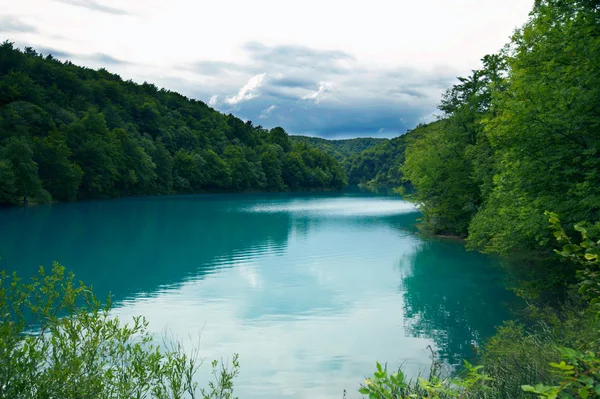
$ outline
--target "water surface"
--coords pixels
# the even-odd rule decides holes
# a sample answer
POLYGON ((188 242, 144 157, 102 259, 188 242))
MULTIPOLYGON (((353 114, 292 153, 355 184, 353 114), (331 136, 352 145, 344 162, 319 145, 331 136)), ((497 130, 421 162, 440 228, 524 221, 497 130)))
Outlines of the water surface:
POLYGON ((495 332, 493 327, 509 317, 506 304, 513 298, 503 287, 504 274, 493 259, 465 251, 458 242, 420 238, 413 228, 420 213, 399 197, 360 192, 331 194, 236 194, 135 198, 37 206, 0 209, 0 267, 17 271, 22 275, 31 275, 39 265, 50 266, 54 259, 75 272, 77 278, 93 285, 96 293, 102 296, 112 292, 116 307, 115 312, 125 319, 142 313, 149 319, 151 331, 160 335, 166 331, 186 341, 201 332, 200 355, 210 359, 240 354, 241 372, 236 384, 236 394, 243 398, 340 398, 345 388, 351 398, 365 375, 372 373, 376 359, 393 367, 403 364, 413 374, 430 367, 428 345, 438 351, 445 364, 452 365, 473 357, 472 347, 495 332))

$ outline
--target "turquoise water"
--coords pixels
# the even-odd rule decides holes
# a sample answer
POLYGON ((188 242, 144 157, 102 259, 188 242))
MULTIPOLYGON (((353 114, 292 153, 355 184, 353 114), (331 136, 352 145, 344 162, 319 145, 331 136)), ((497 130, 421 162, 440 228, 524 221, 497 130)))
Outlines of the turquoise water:
MULTIPOLYGON (((494 327, 510 316, 506 306, 514 299, 503 287, 504 274, 493 259, 465 251, 458 242, 421 238, 413 228, 420 213, 399 197, 360 192, 330 194, 236 194, 135 198, 0 209, 0 267, 31 276, 39 265, 50 266, 55 259, 75 272, 77 278, 92 285, 100 297, 112 291, 116 314, 125 319, 140 314, 147 316, 153 333, 174 335, 188 344, 199 336, 201 357, 225 359, 239 352, 242 371, 236 383, 236 394, 243 398, 340 398, 345 388, 353 398, 364 376, 372 373, 375 361, 388 362, 391 368, 403 364, 412 375, 429 368, 429 346, 439 351, 442 361, 449 366, 473 357, 472 347, 494 332, 494 327)), ((204 365, 200 377, 205 378, 209 364, 204 365)))

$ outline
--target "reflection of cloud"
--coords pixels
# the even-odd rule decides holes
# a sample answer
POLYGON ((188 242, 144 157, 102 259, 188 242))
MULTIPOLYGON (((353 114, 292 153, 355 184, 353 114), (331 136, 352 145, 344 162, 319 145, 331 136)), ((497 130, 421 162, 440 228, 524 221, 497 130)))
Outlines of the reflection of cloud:
POLYGON ((416 207, 411 203, 405 201, 390 199, 371 199, 331 198, 324 200, 318 200, 313 198, 304 200, 298 199, 284 203, 277 202, 273 203, 261 203, 248 208, 247 211, 261 213, 289 213, 295 215, 311 216, 344 217, 380 217, 393 215, 397 215, 417 212, 416 207))
POLYGON ((345 389, 355 391, 365 375, 372 372, 376 360, 391 362, 390 367, 395 367, 404 362, 409 375, 426 369, 429 363, 426 346, 435 344, 430 339, 412 337, 405 333, 402 323, 402 296, 396 291, 401 275, 395 264, 399 253, 413 253, 421 243, 413 236, 396 234, 383 220, 367 229, 349 218, 341 226, 335 223, 314 231, 307 237, 290 240, 284 255, 264 253, 250 262, 240 258, 233 266, 197 280, 193 280, 129 302, 115 311, 122 320, 138 314, 148 315, 151 331, 160 335, 166 326, 182 339, 202 331, 200 354, 208 359, 218 359, 239 352, 243 372, 236 381, 236 395, 251 398, 317 398, 334 397, 345 389), (366 268, 364 262, 375 254, 379 260, 366 268), (349 229, 361 233, 348 235, 349 229))
POLYGON ((225 102, 231 105, 237 104, 241 102, 250 100, 258 96, 258 91, 266 75, 265 73, 261 73, 263 74, 256 75, 249 79, 247 83, 242 87, 240 89, 237 94, 231 97, 226 97, 225 102))

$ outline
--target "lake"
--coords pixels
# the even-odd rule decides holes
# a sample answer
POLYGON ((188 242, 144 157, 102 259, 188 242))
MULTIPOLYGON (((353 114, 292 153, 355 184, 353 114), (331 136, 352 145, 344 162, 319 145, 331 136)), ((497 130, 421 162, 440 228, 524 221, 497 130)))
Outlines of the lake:
MULTIPOLYGON (((125 320, 140 313, 148 318, 152 332, 160 336, 167 332, 189 344, 201 333, 200 354, 209 360, 231 358, 232 353, 240 354, 241 372, 236 382, 236 394, 241 398, 341 398, 344 388, 353 399, 361 381, 375 369, 375 361, 387 362, 391 368, 403 364, 411 376, 429 369, 430 362, 428 345, 435 349, 446 366, 458 365, 463 358, 473 359, 473 347, 494 333, 494 327, 510 317, 508 308, 514 297, 504 287, 506 276, 494 258, 466 251, 458 241, 421 238, 414 229, 420 214, 400 197, 357 191, 311 194, 223 194, 132 198, 0 209, 0 266, 23 276, 32 275, 40 264, 50 267, 53 261, 62 263, 103 297, 112 291, 116 314, 125 320)), ((204 364, 200 377, 206 377, 210 364, 204 364)))

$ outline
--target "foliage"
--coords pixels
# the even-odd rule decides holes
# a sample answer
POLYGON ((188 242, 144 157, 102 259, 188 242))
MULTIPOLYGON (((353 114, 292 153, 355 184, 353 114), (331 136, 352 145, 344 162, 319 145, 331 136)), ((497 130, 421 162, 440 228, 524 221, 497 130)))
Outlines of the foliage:
POLYGON ((336 158, 339 162, 343 162, 347 158, 354 154, 359 153, 380 144, 385 143, 389 139, 365 137, 348 139, 325 139, 317 137, 291 135, 289 140, 293 143, 304 143, 312 147, 314 147, 336 158))
POLYGON ((552 238, 546 227, 545 210, 561 214, 568 225, 584 220, 600 220, 600 114, 596 111, 600 106, 600 17, 596 2, 577 0, 539 0, 532 10, 529 21, 514 33, 509 44, 499 53, 483 56, 481 67, 466 77, 460 77, 455 85, 446 91, 438 107, 443 113, 439 121, 419 127, 405 135, 350 156, 344 162, 350 183, 390 184, 396 186, 410 184, 415 190, 412 196, 423 212, 423 225, 429 232, 467 237, 467 247, 491 253, 510 254, 530 254, 530 258, 546 260, 552 256, 552 238))
POLYGON ((376 185, 399 186, 403 184, 403 173, 401 167, 404 161, 404 155, 408 138, 419 134, 421 126, 418 126, 414 131, 371 147, 359 153, 353 154, 344 160, 343 165, 346 171, 350 184, 371 184, 376 185))
POLYGON ((465 361, 465 374, 463 378, 449 379, 441 379, 433 366, 431 372, 427 379, 420 377, 416 380, 407 380, 401 369, 391 374, 387 372, 387 365, 382 367, 380 363, 376 363, 377 370, 371 378, 367 378, 358 391, 370 399, 407 399, 412 398, 421 399, 471 398, 485 391, 486 385, 492 378, 481 372, 482 366, 474 366, 465 361))
POLYGON ((0 180, 3 184, 0 193, 0 204, 12 204, 27 196, 42 198, 49 195, 60 201, 133 195, 183 193, 215 191, 310 189, 338 189, 347 183, 344 171, 334 157, 311 146, 291 140, 281 127, 268 130, 230 115, 220 114, 203 103, 147 83, 137 84, 101 69, 97 71, 76 66, 69 62, 61 62, 51 56, 44 57, 31 48, 17 49, 8 41, 0 45, 0 180), (306 160, 303 164, 296 162, 287 162, 288 158, 306 160))
POLYGON ((134 317, 131 324, 122 324, 118 318, 110 315, 110 300, 103 306, 86 285, 75 283, 73 274, 67 274, 62 266, 55 264, 49 275, 41 267, 39 274, 29 283, 24 283, 14 273, 11 277, 3 270, 0 275, 0 398, 146 398, 188 398, 223 399, 232 397, 232 381, 238 373, 239 365, 237 355, 233 359, 232 369, 212 363, 215 380, 210 382, 208 388, 200 390, 194 377, 200 365, 197 350, 188 355, 180 343, 168 342, 165 348, 155 344, 147 329, 149 323, 142 317, 134 317))
POLYGON ((558 241, 565 244, 561 250, 555 250, 557 254, 571 261, 577 266, 577 270, 576 274, 579 280, 579 293, 584 299, 588 300, 591 307, 600 314, 600 222, 593 224, 585 222, 579 222, 574 225, 574 230, 580 233, 581 237, 581 242, 577 244, 569 237, 562 226, 558 215, 550 212, 546 212, 555 236, 558 241))

